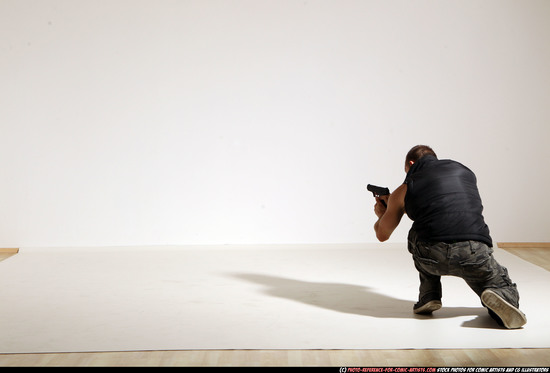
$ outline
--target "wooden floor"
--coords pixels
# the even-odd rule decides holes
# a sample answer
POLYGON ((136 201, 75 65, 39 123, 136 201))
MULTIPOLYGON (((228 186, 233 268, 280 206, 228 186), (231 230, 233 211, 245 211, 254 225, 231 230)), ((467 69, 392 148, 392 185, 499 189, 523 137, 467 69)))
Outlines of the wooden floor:
MULTIPOLYGON (((67 367, 102 366, 196 366, 209 367, 232 366, 306 366, 389 367, 410 366, 433 367, 470 367, 474 366, 491 367, 550 367, 550 349, 470 349, 448 350, 414 350, 204 350, 180 351, 145 351, 123 352, 18 354, 0 354, 0 366, 31 367, 63 366, 67 367)), ((550 271, 550 247, 546 245, 501 245, 505 250, 521 258, 550 271)), ((0 253, 0 261, 9 259, 15 253, 0 253)))

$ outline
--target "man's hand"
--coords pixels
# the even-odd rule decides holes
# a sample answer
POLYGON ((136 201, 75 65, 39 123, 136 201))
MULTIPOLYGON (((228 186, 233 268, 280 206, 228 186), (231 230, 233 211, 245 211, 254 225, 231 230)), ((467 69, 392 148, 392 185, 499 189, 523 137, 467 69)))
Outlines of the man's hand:
POLYGON ((376 199, 376 203, 374 206, 374 211, 377 217, 380 218, 386 211, 389 198, 390 195, 386 195, 379 197, 375 197, 376 199), (384 203, 381 202, 383 201, 384 203))

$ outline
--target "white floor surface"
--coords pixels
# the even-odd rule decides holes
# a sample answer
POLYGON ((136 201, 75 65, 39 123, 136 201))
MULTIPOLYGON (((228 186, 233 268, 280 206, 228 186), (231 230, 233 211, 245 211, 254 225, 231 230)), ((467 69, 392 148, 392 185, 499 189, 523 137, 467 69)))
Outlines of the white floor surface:
POLYGON ((512 280, 519 285, 521 308, 528 317, 528 324, 520 330, 503 330, 492 321, 476 296, 460 278, 443 277, 443 308, 432 316, 416 316, 411 311, 417 296, 418 276, 405 244, 323 245, 184 247, 68 248, 22 248, 18 254, 0 263, 0 353, 210 349, 379 349, 474 348, 550 348, 549 286, 550 272, 520 259, 500 249, 495 249, 495 258, 508 269, 512 280))

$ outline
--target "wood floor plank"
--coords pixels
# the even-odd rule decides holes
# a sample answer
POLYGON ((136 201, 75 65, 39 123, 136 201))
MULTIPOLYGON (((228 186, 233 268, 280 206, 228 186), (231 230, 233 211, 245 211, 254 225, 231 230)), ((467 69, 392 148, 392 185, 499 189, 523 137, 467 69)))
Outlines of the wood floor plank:
POLYGON ((550 248, 540 247, 535 247, 531 248, 505 248, 504 250, 513 254, 531 263, 539 266, 549 271, 550 271, 550 248))
POLYGON ((463 349, 459 350, 232 350, 156 351, 110 352, 38 354, 0 354, 0 367, 38 366, 43 367, 87 367, 100 366, 118 367, 129 366, 136 367, 157 366, 248 367, 270 366, 274 367, 303 366, 368 366, 401 367, 405 366, 466 367, 482 366, 489 367, 515 367, 550 366, 550 349, 463 349))

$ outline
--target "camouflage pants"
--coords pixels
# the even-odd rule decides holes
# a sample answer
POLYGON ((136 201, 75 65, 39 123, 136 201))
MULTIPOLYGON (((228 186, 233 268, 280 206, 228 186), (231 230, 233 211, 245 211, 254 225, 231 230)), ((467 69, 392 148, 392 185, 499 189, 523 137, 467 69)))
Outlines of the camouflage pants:
POLYGON ((493 249, 481 242, 475 241, 463 241, 449 244, 441 242, 432 243, 418 242, 415 231, 411 228, 408 239, 408 250, 412 254, 415 266, 419 273, 420 283, 419 301, 426 297, 433 299, 442 299, 441 276, 448 275, 461 277, 479 297, 484 290, 489 288, 513 305, 519 308, 519 294, 516 286, 509 277, 507 269, 498 263, 492 255, 493 249))

